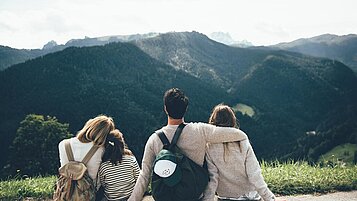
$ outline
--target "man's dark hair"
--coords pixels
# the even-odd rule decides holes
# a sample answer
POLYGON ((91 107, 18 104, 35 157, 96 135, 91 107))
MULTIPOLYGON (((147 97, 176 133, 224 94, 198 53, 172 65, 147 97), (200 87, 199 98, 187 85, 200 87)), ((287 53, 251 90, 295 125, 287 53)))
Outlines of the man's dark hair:
POLYGON ((168 90, 167 90, 164 95, 164 104, 169 117, 173 118, 174 119, 182 119, 187 109, 188 103, 189 102, 187 95, 186 97, 183 91, 177 88, 173 88, 168 90))

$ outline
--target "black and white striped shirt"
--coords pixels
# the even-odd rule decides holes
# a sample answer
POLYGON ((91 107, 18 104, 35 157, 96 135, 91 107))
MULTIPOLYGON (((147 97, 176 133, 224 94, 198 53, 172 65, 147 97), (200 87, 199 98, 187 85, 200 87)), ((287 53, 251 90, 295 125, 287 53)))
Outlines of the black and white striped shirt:
POLYGON ((111 201, 127 198, 131 195, 132 192, 140 172, 140 169, 135 157, 134 156, 124 155, 121 163, 115 165, 108 161, 101 163, 99 170, 99 177, 101 185, 104 187, 105 195, 108 200, 111 201))

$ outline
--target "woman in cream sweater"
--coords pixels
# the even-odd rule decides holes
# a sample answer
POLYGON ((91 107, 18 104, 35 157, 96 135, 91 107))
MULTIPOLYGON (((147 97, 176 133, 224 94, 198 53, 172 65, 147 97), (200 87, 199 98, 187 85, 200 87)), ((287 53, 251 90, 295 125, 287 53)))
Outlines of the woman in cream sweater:
POLYGON ((106 138, 109 133, 115 129, 115 125, 112 118, 104 115, 100 115, 96 117, 87 121, 82 129, 78 132, 77 136, 72 138, 61 141, 58 146, 59 148, 59 155, 61 167, 69 162, 66 152, 65 147, 65 142, 69 141, 72 149, 75 161, 82 161, 85 156, 93 146, 98 146, 98 149, 86 165, 88 170, 89 175, 95 183, 97 178, 97 173, 102 160, 102 156, 104 151, 104 145, 106 138))
MULTIPOLYGON (((209 144, 207 147, 206 158, 210 175, 210 181, 204 194, 204 201, 214 200, 216 191, 219 200, 259 200, 270 201, 275 200, 275 196, 269 189, 262 176, 260 167, 250 143, 248 139, 240 141, 216 144, 209 144)), ((231 108, 229 106, 220 104, 215 107, 209 119, 209 123, 217 126, 228 127, 237 127, 237 123, 235 115, 231 108)))

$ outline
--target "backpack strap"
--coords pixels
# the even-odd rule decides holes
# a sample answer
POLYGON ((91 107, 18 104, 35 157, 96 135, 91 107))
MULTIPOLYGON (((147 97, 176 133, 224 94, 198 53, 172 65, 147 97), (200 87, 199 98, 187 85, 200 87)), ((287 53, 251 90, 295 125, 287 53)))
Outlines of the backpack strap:
MULTIPOLYGON (((85 156, 82 161, 82 163, 87 164, 89 160, 90 160, 95 153, 99 147, 95 145, 94 144, 85 156)), ((70 144, 70 140, 66 140, 65 143, 65 148, 68 160, 70 161, 74 161, 74 157, 72 149, 70 144)))
POLYGON ((97 145, 93 145, 89 151, 85 156, 82 161, 83 164, 84 162, 85 166, 96 152, 99 147, 97 145))
POLYGON ((163 131, 158 131, 160 132, 156 132, 156 133, 159 137, 165 149, 167 149, 170 145, 170 143, 163 131))
POLYGON ((183 129, 186 125, 187 124, 181 123, 176 130, 172 141, 170 147, 170 148, 174 146, 174 144, 175 146, 181 134, 183 129))
POLYGON ((67 156, 68 160, 70 161, 74 161, 74 158, 72 148, 71 150, 70 140, 66 140, 65 143, 65 149, 67 156))

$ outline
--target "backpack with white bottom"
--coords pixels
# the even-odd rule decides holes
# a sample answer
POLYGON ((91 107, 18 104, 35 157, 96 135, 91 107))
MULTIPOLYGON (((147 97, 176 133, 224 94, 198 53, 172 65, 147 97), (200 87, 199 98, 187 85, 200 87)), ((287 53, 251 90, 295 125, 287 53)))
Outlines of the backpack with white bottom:
POLYGON ((209 177, 207 167, 202 167, 184 155, 180 149, 176 144, 185 124, 180 124, 178 127, 170 144, 166 136, 162 131, 157 133, 164 146, 157 156, 154 162, 151 183, 152 191, 152 195, 155 201, 196 201, 201 199, 204 191, 209 181, 209 177))

